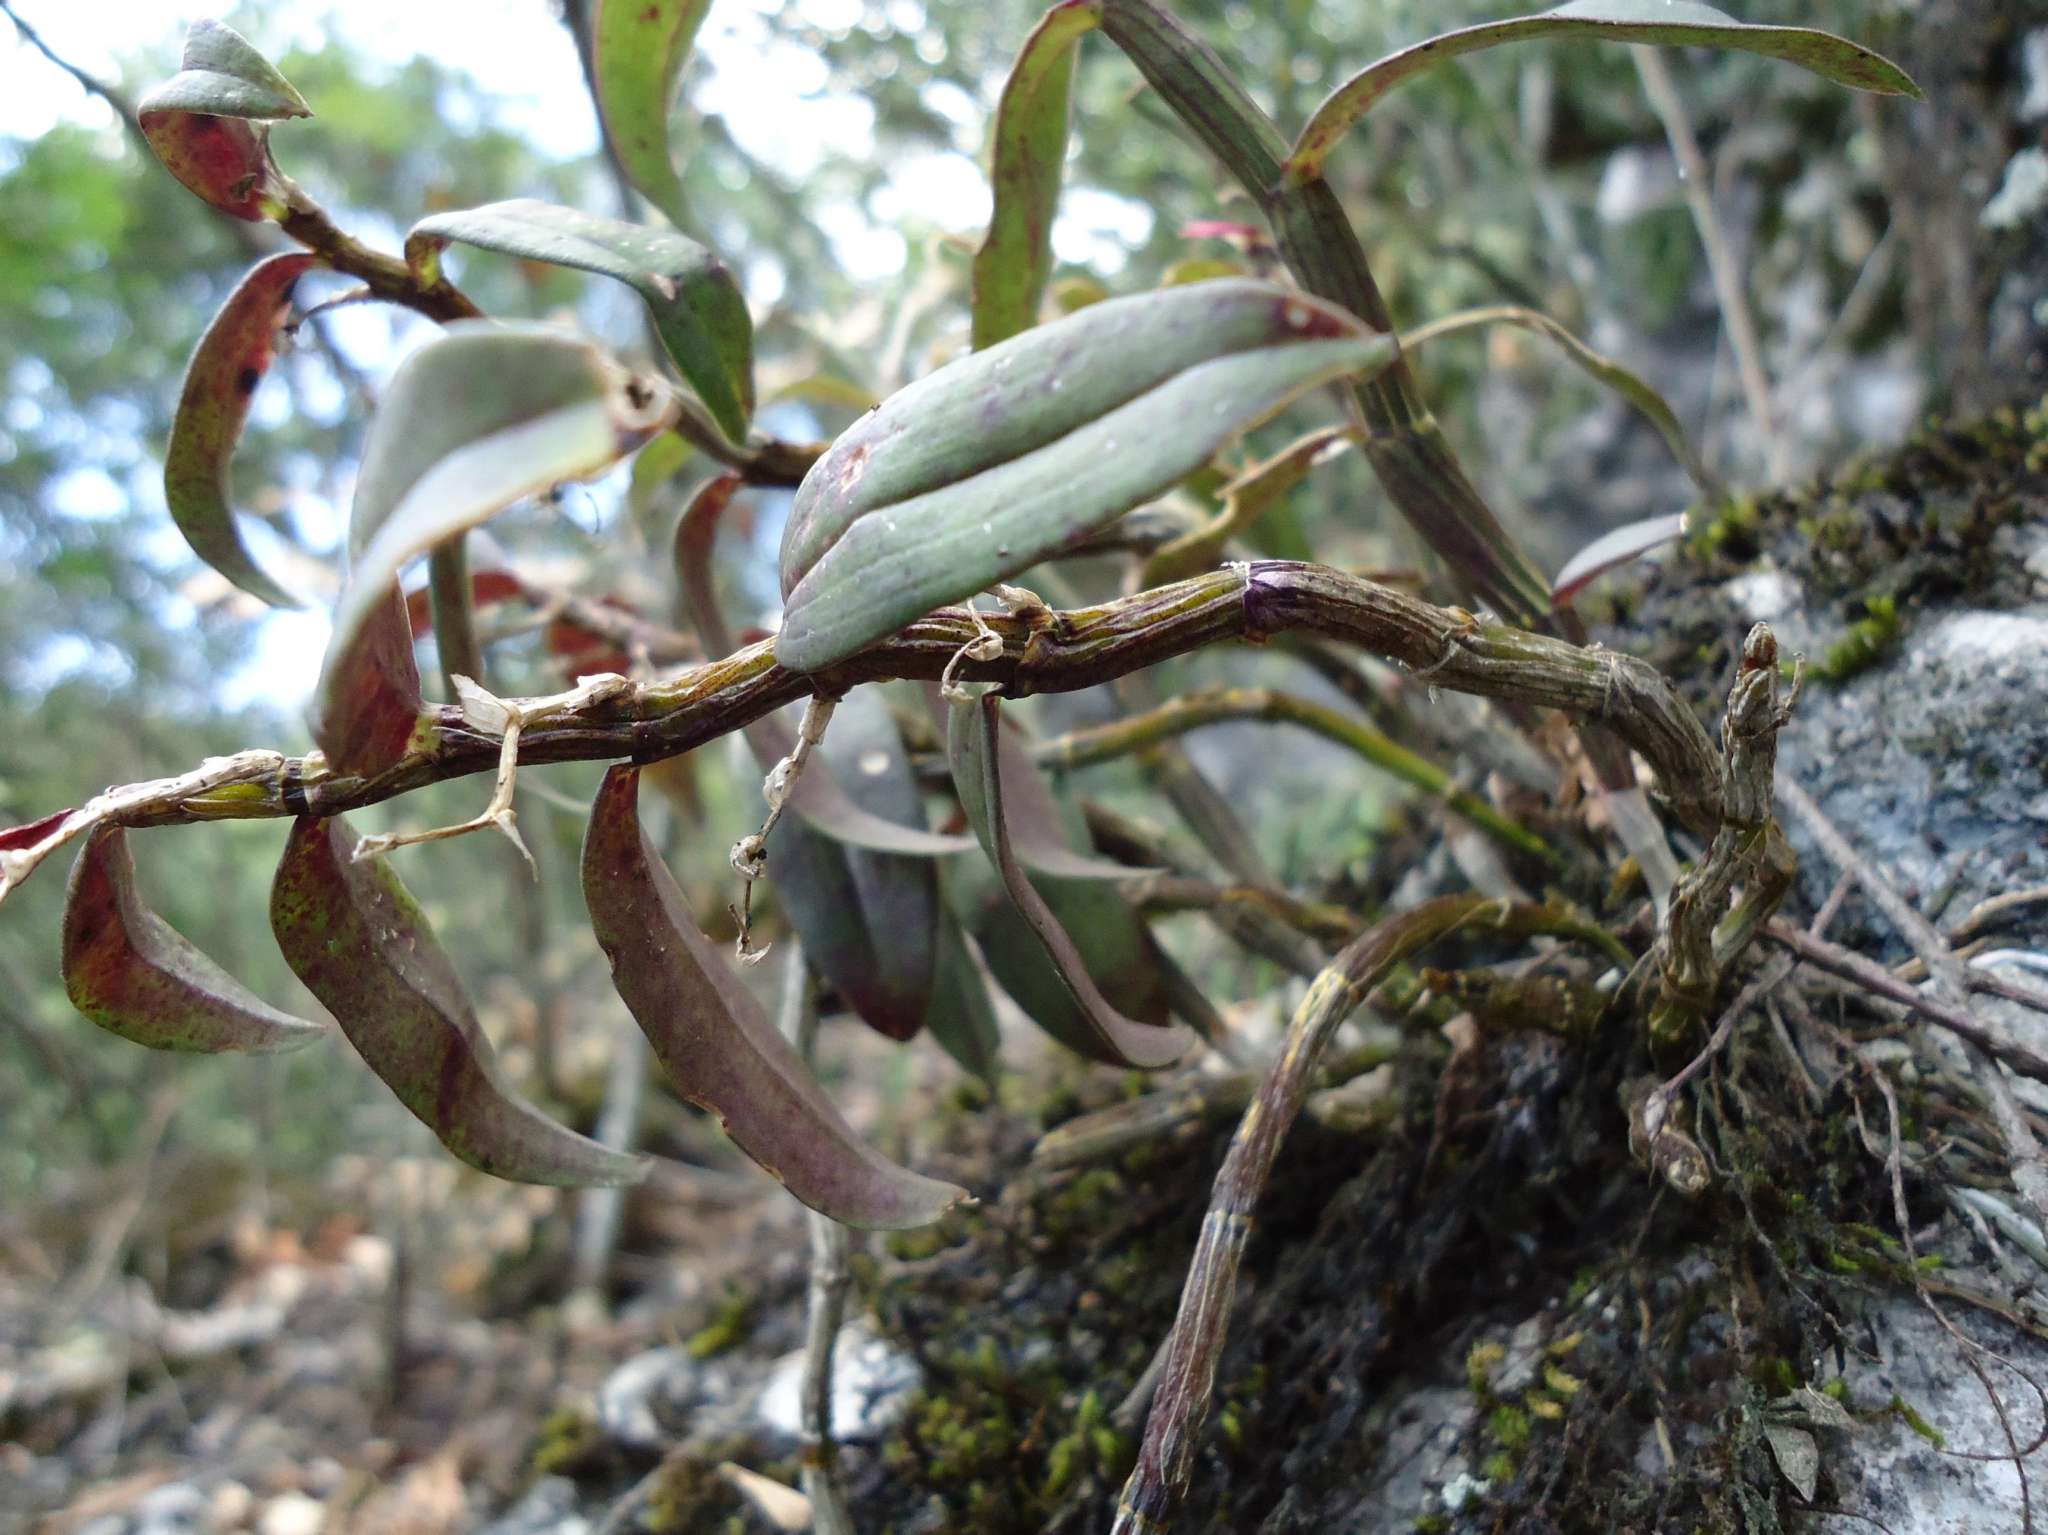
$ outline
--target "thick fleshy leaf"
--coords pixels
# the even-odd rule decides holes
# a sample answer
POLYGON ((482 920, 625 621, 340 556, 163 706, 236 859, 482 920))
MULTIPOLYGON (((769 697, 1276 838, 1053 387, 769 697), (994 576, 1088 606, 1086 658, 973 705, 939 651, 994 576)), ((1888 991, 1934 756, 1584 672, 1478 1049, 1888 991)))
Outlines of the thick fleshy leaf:
POLYGON ((142 132, 166 168, 185 186, 215 208, 253 222, 279 216, 285 211, 286 188, 270 157, 266 138, 270 121, 312 115, 305 102, 276 69, 236 32, 216 20, 200 19, 189 28, 180 72, 147 94, 137 106, 142 132))
MULTIPOLYGON (((768 868, 776 893, 815 968, 863 1020, 888 1037, 907 1041, 922 1027, 932 1004, 940 909, 936 869, 929 858, 843 844, 799 814, 781 818, 767 840, 768 868)), ((893 716, 875 688, 862 688, 840 701, 823 741, 809 759, 803 777, 825 766, 854 805, 885 823, 924 830, 923 799, 893 716)))
POLYGON ((405 241, 408 263, 424 276, 437 276, 440 251, 451 242, 609 276, 635 289, 646 303, 666 350, 725 434, 735 443, 744 443, 753 406, 752 326, 745 302, 729 269, 708 249, 674 230, 623 222, 532 199, 517 199, 433 216, 415 225, 405 241))
POLYGON ((1051 228, 1056 210, 1068 137, 1071 84, 1080 38, 1099 24, 1100 0, 1064 0, 1050 9, 1024 43, 1002 93, 995 116, 990 169, 993 199, 989 228, 972 266, 972 344, 978 350, 1033 327, 1052 265, 1051 228))
MULTIPOLYGON (((876 815, 856 801, 839 782, 830 762, 815 757, 789 788, 788 809, 836 842, 881 852, 927 857, 945 856, 972 850, 978 845, 972 838, 947 836, 876 815)), ((709 654, 726 655, 736 650, 735 638, 717 598, 712 561, 720 521, 745 480, 735 474, 723 474, 701 486, 686 505, 674 532, 673 553, 686 623, 694 625, 709 654)), ((790 754, 796 745, 796 734, 777 717, 767 716, 743 727, 743 733, 764 773, 790 754)))
POLYGON ((780 556, 786 615, 775 649, 780 663, 805 672, 826 667, 936 607, 968 597, 1083 539, 1203 465, 1218 448, 1317 384, 1386 365, 1396 344, 1335 307, 1274 284, 1230 279, 1105 301, 955 362, 901 391, 845 432, 805 477, 789 519, 780 556))
POLYGON ((90 835, 71 871, 63 926, 62 973, 72 1004, 91 1021, 130 1041, 157 1049, 197 1052, 271 1053, 299 1048, 323 1038, 328 1030, 269 1006, 203 954, 145 905, 135 886, 133 860, 122 828, 104 825, 90 835))
POLYGON ((674 221, 684 222, 682 189, 671 155, 668 125, 680 75, 710 0, 597 0, 592 40, 595 93, 608 140, 633 185, 674 221))
POLYGON ((1670 404, 1645 379, 1615 360, 1592 349, 1575 334, 1540 311, 1514 306, 1497 306, 1451 314, 1402 335, 1404 349, 1418 349, 1435 340, 1469 330, 1505 325, 1540 334, 1557 345, 1580 370, 1621 396, 1663 436, 1669 448, 1704 495, 1717 498, 1723 490, 1692 445, 1670 404))
POLYGON ((1695 0, 1577 0, 1547 13, 1475 25, 1432 38, 1382 58, 1340 86, 1317 109, 1294 146, 1286 169, 1290 179, 1303 182, 1316 176, 1332 147, 1390 91, 1412 76, 1467 54, 1515 42, 1553 38, 1746 51, 1790 62, 1843 86, 1876 93, 1921 97, 1915 82, 1888 59, 1843 38, 1810 28, 1747 24, 1695 0))
POLYGON ((255 392, 271 363, 277 331, 297 279, 319 259, 308 253, 285 253, 266 258, 245 275, 200 339, 186 373, 165 456, 164 485, 168 510, 196 554, 236 586, 272 605, 292 607, 300 601, 257 566, 241 538, 229 497, 229 466, 255 392))
POLYGON ((1552 605, 1561 608, 1569 606, 1586 587, 1603 575, 1683 537, 1688 529, 1688 514, 1679 514, 1646 520, 1619 528, 1594 540, 1566 563, 1553 584, 1552 605))
POLYGON ((615 1151, 559 1125, 507 1087, 456 971, 425 918, 385 859, 354 860, 355 837, 340 818, 296 820, 273 884, 270 913, 273 932, 290 967, 331 1013, 366 1064, 457 1159, 508 1180, 564 1186, 622 1185, 639 1181, 649 1168, 647 1159, 615 1151))
POLYGON ((351 575, 336 610, 334 631, 316 695, 315 738, 337 772, 373 772, 393 760, 388 731, 369 741, 353 734, 361 711, 349 701, 361 692, 382 632, 371 620, 396 603, 396 579, 405 563, 528 495, 602 471, 629 452, 664 420, 662 389, 629 373, 598 346, 541 326, 502 326, 480 321, 458 323, 406 361, 395 377, 369 432, 351 514, 351 575))
MULTIPOLYGON (((1063 880, 1028 874, 1014 848, 1005 804, 999 697, 991 692, 978 700, 953 703, 948 742, 949 757, 962 804, 1001 880, 1003 888, 1077 1008, 1086 1033, 1074 1046, 1116 1064, 1155 1069, 1179 1058, 1192 1042, 1187 1030, 1140 1021, 1119 1011, 1103 994, 1097 979, 1129 985, 1144 969, 1146 935, 1113 886, 1091 880, 1063 880), (1081 931, 1094 954, 1090 960, 1078 946, 1069 929, 1081 931), (1130 952, 1106 952, 1112 943, 1130 952), (1055 894, 1041 893, 1039 881, 1055 894)), ((996 961, 1001 944, 984 939, 984 950, 1008 990, 1010 984, 996 961)))
POLYGON ((966 1196, 962 1189, 906 1170, 877 1153, 856 1135, 719 951, 697 927, 672 876, 644 840, 637 809, 639 768, 619 764, 607 773, 590 818, 582 859, 583 888, 596 936, 611 962, 614 983, 679 1093, 716 1115, 733 1141, 804 1203, 850 1226, 897 1230, 931 1223, 966 1196))
POLYGON ((345 657, 330 649, 316 696, 312 730, 331 768, 337 772, 370 776, 398 761, 409 749, 425 703, 406 608, 395 583, 391 583, 362 619, 345 657))

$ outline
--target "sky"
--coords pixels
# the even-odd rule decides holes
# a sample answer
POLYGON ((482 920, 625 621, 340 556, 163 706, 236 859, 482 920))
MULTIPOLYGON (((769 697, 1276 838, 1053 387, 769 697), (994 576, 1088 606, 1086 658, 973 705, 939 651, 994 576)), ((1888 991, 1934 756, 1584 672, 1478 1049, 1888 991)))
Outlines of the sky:
MULTIPOLYGON (((555 158, 578 158, 597 148, 597 128, 577 60, 550 0, 272 0, 254 42, 269 54, 340 38, 367 56, 398 64, 420 53, 461 67, 500 102, 500 122, 555 158)), ((711 68, 692 105, 720 117, 751 156, 798 182, 816 168, 821 144, 856 154, 874 139, 871 109, 858 97, 824 95, 825 63, 775 24, 778 0, 720 0, 710 10, 695 47, 711 68)), ((995 92, 986 103, 942 85, 927 105, 958 128, 955 147, 901 158, 871 207, 824 207, 816 213, 850 276, 883 279, 900 270, 906 251, 893 222, 904 218, 975 233, 986 220, 990 200, 978 153, 995 92)), ((227 12, 226 5, 155 0, 13 0, 13 9, 65 59, 138 95, 137 82, 120 80, 121 52, 144 40, 174 35, 194 17, 227 12)), ((111 111, 0 24, 0 136, 34 138, 64 120, 97 126, 112 123, 111 111)), ((295 710, 311 690, 305 657, 325 648, 326 615, 315 609, 264 617, 251 663, 225 683, 222 702, 232 707, 260 701, 295 710)), ((1056 254, 1111 273, 1121 266, 1125 248, 1149 234, 1150 210, 1104 194, 1075 189, 1052 233, 1056 254)), ((790 0, 798 19, 829 34, 843 32, 863 21, 863 0, 790 0)), ((885 20, 908 35, 920 30, 926 17, 919 0, 884 0, 885 20)), ((382 325, 351 326, 345 309, 334 316, 345 346, 357 331, 364 346, 385 346, 382 325)), ((253 527, 250 541, 261 559, 267 530, 253 527)), ((396 358, 357 358, 383 372, 396 358)), ((774 292, 750 292, 757 307, 777 298, 774 292)), ((166 516, 163 535, 178 539, 166 516)))

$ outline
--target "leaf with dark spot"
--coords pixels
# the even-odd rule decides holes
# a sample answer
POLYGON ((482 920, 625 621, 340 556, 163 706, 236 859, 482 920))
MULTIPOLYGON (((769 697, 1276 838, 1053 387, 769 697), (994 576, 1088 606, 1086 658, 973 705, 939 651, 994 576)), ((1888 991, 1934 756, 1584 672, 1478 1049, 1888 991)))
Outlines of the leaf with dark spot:
POLYGON ((594 90, 607 138, 632 184, 674 222, 685 222, 681 184, 673 165, 667 125, 680 75, 710 0, 599 0, 592 28, 594 90))
POLYGON ((188 366, 165 457, 164 484, 168 511, 196 554, 238 587, 275 606, 298 606, 298 600, 260 569, 243 543, 229 498, 229 466, 247 416, 254 391, 270 367, 278 324, 287 310, 296 280, 319 259, 308 253, 286 253, 266 258, 244 276, 203 335, 188 366))
MULTIPOLYGON (((1092 1056, 1119 1064, 1151 1069, 1169 1064, 1184 1054, 1192 1039, 1186 1030, 1143 1022, 1119 1012, 1102 993, 1095 977, 1124 967, 1107 965, 1101 955, 1091 967, 1061 919, 1076 925, 1094 941, 1115 936, 1115 911, 1137 928, 1136 946, 1142 951, 1143 932, 1112 886, 1085 880, 1062 883, 1063 913, 1057 915, 1017 856, 1006 811, 1000 728, 1000 698, 991 692, 979 700, 954 703, 948 740, 949 756, 962 803, 1010 899, 1078 1009, 1092 1056), (1073 901, 1089 900, 1093 907, 1079 923, 1073 901)), ((994 948, 984 944, 993 962, 994 948)))
POLYGON ((280 217, 286 210, 287 186, 272 162, 267 144, 268 125, 275 120, 311 116, 310 108, 278 71, 235 31, 214 19, 200 19, 189 28, 180 72, 145 96, 136 108, 143 134, 168 171, 186 187, 215 208, 251 222, 280 217))
POLYGON ((416 904, 384 859, 353 860, 356 839, 341 819, 300 818, 294 825, 270 895, 272 929, 289 966, 338 1020, 343 1032, 371 1069, 456 1157, 480 1170, 508 1180, 573 1187, 630 1184, 646 1176, 648 1159, 615 1151, 559 1125, 508 1088, 453 965, 416 904))
POLYGON ((82 1015, 123 1038, 154 1049, 195 1052, 273 1053, 300 1048, 326 1037, 327 1029, 273 1008, 233 978, 167 924, 144 903, 135 885, 133 860, 122 828, 102 825, 89 836, 71 871, 63 926, 62 971, 68 996, 82 1015))
POLYGON ((582 859, 583 889, 596 935, 611 963, 614 983, 679 1093, 716 1115, 732 1140, 806 1205, 856 1228, 900 1229, 928 1224, 965 1197, 963 1189, 906 1170, 878 1154, 856 1135, 722 955, 697 927, 672 876, 646 843, 637 812, 639 769, 621 764, 608 771, 590 818, 582 859))

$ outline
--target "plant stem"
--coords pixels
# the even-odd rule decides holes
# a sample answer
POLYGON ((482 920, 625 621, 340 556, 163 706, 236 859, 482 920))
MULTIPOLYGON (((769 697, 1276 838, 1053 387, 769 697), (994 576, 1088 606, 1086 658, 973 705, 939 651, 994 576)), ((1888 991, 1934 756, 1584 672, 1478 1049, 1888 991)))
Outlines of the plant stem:
POLYGON ((1507 848, 1556 864, 1556 856, 1543 841, 1472 793, 1455 785, 1447 772, 1364 723, 1328 707, 1284 692, 1261 688, 1223 688, 1179 696, 1145 713, 1043 742, 1035 750, 1041 764, 1057 768, 1081 767, 1143 750, 1156 742, 1216 723, 1250 720, 1297 725, 1348 749, 1381 770, 1437 798, 1507 848))

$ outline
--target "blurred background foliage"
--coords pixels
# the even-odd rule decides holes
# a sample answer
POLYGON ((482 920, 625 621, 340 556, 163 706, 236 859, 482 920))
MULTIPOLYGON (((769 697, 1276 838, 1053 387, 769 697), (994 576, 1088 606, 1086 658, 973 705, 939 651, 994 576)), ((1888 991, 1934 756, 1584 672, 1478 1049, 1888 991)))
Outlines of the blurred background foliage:
MULTIPOLYGON (((46 814, 112 782, 155 776, 244 745, 306 746, 298 711, 325 636, 317 618, 265 616, 191 558, 162 511, 160 455, 185 358, 213 309, 274 233, 217 217, 163 175, 115 115, 0 24, 0 74, 62 99, 49 131, 0 143, 0 824, 46 814)), ((965 265, 987 213, 982 140, 1004 73, 1041 6, 1025 0, 717 0, 679 105, 676 141, 698 233, 741 271, 759 323, 764 394, 822 374, 883 393, 965 346, 965 265), (811 105, 777 144, 727 107, 737 91, 811 105)), ((1744 424, 1701 251, 1658 123, 1623 50, 1526 48, 1485 55, 1406 89, 1338 152, 1331 171, 1403 325, 1485 302, 1531 302, 1646 373, 1731 479, 1755 481, 1763 458, 1744 424)), ((1747 273, 1798 464, 1809 468, 1901 433, 1949 384, 1910 319, 1873 108, 1803 73, 1736 55, 1674 64, 1716 171, 1715 195, 1747 273)), ((9 901, 0 946, 0 1203, 117 1161, 145 1131, 202 1156, 258 1161, 280 1179, 307 1172, 341 1145, 412 1144, 339 1045, 271 1062, 157 1059, 99 1036, 67 1007, 55 972, 62 879, 49 872, 9 901)), ((289 40, 324 33, 320 5, 295 1, 232 9, 225 17, 278 62, 319 114, 276 134, 278 161, 358 234, 392 247, 417 215, 517 195, 613 211, 622 197, 587 129, 525 133, 493 83, 494 42, 481 6, 475 52, 426 56, 289 40)), ((480 838, 408 855, 406 867, 524 1077, 561 1101, 594 1095, 606 1041, 629 1037, 576 912, 572 865, 594 772, 563 768, 522 812, 547 878, 530 884, 502 845, 480 838)), ((1676 509, 1689 493, 1655 436, 1535 342, 1499 337, 1442 343, 1422 364, 1433 400, 1482 485, 1549 561, 1606 525, 1676 509)), ((1238 256, 1188 222, 1254 218, 1204 153, 1139 91, 1135 72, 1098 39, 1083 50, 1056 274, 1122 291, 1153 285, 1182 260, 1238 256)), ((263 389, 235 473, 240 505, 263 520, 258 555, 306 591, 330 591, 367 407, 422 322, 354 305, 312 322, 263 389)), ((1230 57, 1281 122, 1295 125, 1346 74, 1392 47, 1499 10, 1483 0, 1187 1, 1177 9, 1230 57)), ((621 597, 668 621, 664 542, 689 465, 668 491, 615 478, 493 524, 525 575, 590 598, 621 597)), ((143 833, 136 841, 146 884, 167 919, 267 996, 305 1006, 266 938, 263 915, 277 825, 143 833)), ((1291 880, 1327 886, 1377 835, 1379 800, 1362 790, 1260 802, 1264 841, 1291 880)), ((458 276, 493 313, 573 314, 623 346, 639 343, 637 307, 622 288, 481 256, 458 276)), ((673 847, 700 893, 723 892, 723 850, 750 817, 747 783, 724 751, 680 770, 673 847)), ((1301 537, 1338 564, 1413 560, 1354 460, 1294 500, 1301 537)), ((1911 7, 1870 0, 1746 0, 1744 19, 1826 25, 1882 48, 1899 46, 1911 7)), ((106 86, 129 102, 173 69, 186 15, 152 6, 106 86)), ((782 508, 762 497, 750 539, 727 539, 738 612, 758 621, 774 610, 768 562, 782 508)), ((492 652, 501 692, 563 685, 538 633, 505 634, 492 652)), ((788 436, 830 435, 851 412, 794 399, 769 409, 764 424, 788 436)), ((415 796, 392 814, 411 825, 469 814, 479 784, 415 796)), ((1252 793, 1265 768, 1220 764, 1252 793)), ((566 92, 547 111, 588 114, 588 101, 566 92)), ((549 34, 573 71, 570 31, 549 34)))

